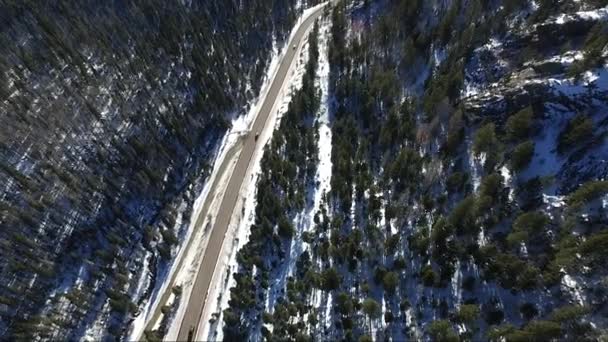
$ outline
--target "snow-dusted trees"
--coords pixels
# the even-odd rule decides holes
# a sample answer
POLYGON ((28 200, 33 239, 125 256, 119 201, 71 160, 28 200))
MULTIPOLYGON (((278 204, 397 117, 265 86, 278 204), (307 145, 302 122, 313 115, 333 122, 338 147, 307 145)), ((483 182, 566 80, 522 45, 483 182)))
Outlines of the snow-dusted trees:
MULTIPOLYGON (((587 185, 567 196, 578 185, 561 183, 584 169, 585 179, 600 179, 597 164, 590 168, 571 153, 600 146, 596 115, 587 110, 579 115, 566 113, 574 103, 585 109, 594 84, 579 99, 557 94, 570 80, 557 84, 542 77, 568 68, 555 66, 554 51, 580 48, 592 24, 576 25, 576 35, 561 34, 553 41, 542 30, 545 24, 556 26, 553 15, 576 8, 600 8, 597 2, 581 6, 551 1, 539 1, 540 9, 525 1, 436 1, 402 0, 387 3, 368 1, 351 8, 340 2, 332 13, 333 26, 330 41, 330 88, 332 119, 332 187, 324 201, 323 213, 316 216, 313 230, 303 236, 313 261, 303 279, 313 284, 309 294, 315 309, 313 338, 323 339, 466 340, 538 338, 539 334, 554 336, 559 332, 573 336, 592 315, 584 311, 567 323, 554 322, 549 313, 571 294, 564 290, 565 273, 574 272, 579 262, 594 270, 605 258, 592 250, 603 248, 605 214, 597 200, 605 195, 601 183, 587 185), (560 139, 572 145, 556 151, 560 139), (593 228, 584 228, 586 220, 593 221, 593 228), (554 123, 563 117, 571 123, 554 123)), ((595 333, 578 331, 582 338, 593 338, 595 333)), ((589 41, 603 41, 595 34, 589 41)), ((604 101, 595 95, 594 104, 604 101)))
POLYGON ((0 339, 23 339, 50 338, 60 340, 78 340, 109 301, 113 310, 99 339, 118 339, 126 332, 132 308, 125 295, 142 305, 149 296, 160 272, 173 255, 183 227, 175 227, 178 208, 183 201, 186 217, 194 194, 188 189, 198 189, 209 173, 209 158, 229 126, 230 115, 241 112, 248 100, 258 92, 274 41, 283 42, 296 17, 295 1, 264 0, 244 3, 217 1, 192 1, 172 3, 161 1, 100 2, 67 0, 50 2, 6 1, 0 4, 0 162, 1 191, 0 238, 3 244, 0 262, 0 284, 14 284, 0 287, 0 297, 5 299, 0 321, 0 339), (73 290, 85 292, 82 296, 66 296, 73 290), (140 278, 146 287, 136 294, 140 278), (29 319, 40 313, 37 323, 29 319), (149 260, 145 269, 142 260, 149 260))

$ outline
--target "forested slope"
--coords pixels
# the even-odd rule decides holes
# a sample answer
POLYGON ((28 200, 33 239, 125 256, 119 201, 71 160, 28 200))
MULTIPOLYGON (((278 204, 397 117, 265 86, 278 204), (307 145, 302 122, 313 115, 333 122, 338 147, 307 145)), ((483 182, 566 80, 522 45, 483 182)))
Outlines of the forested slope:
POLYGON ((30 338, 77 339, 92 333, 95 339, 125 336, 130 317, 138 314, 138 306, 145 302, 173 256, 174 247, 182 241, 193 199, 206 179, 218 145, 233 118, 248 110, 249 101, 256 97, 274 47, 283 43, 306 2, 269 0, 243 1, 4 1, 0 1, 0 276, 0 339, 30 338))
MULTIPOLYGON (((292 235, 302 215, 308 215, 320 183, 317 177, 309 187, 291 186, 306 181, 315 160, 290 155, 289 141, 280 138, 290 130, 283 122, 262 166, 273 182, 262 176, 258 189, 256 220, 248 245, 239 253, 240 266, 229 309, 224 312, 225 333, 277 340, 432 340, 436 341, 481 340, 596 340, 606 336, 608 277, 605 250, 608 246, 607 120, 608 98, 608 10, 606 1, 506 1, 458 0, 450 1, 382 0, 339 2, 325 25, 332 26, 328 38, 329 85, 317 116, 329 115, 331 130, 331 185, 320 206, 315 208, 310 225, 292 235), (273 275, 288 272, 287 281, 278 284, 273 275)), ((306 133, 308 108, 288 118, 306 133)))

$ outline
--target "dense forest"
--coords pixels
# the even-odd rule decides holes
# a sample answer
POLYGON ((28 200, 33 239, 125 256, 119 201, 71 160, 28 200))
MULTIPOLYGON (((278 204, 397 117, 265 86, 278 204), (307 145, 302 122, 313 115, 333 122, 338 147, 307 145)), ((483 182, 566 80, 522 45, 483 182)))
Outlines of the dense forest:
POLYGON ((273 50, 282 45, 307 1, 271 0, 239 1, 22 1, 0 0, 0 246, 0 340, 31 339, 75 340, 84 337, 93 324, 105 318, 94 334, 95 340, 124 337, 131 317, 138 314, 138 307, 149 299, 150 292, 174 256, 174 247, 181 243, 192 201, 209 174, 217 147, 230 125, 231 119, 243 114, 258 93, 273 50), (142 279, 149 279, 144 289, 137 288, 142 279))
MULTIPOLYGON (((255 190, 253 224, 247 227, 247 241, 235 256, 236 269, 229 269, 230 299, 212 315, 225 340, 306 341, 600 341, 608 339, 608 120, 608 0, 342 0, 332 2, 307 38, 301 86, 291 88, 290 101, 263 153, 255 190)), ((313 0, 75 1, 0 0, 0 329, 0 340, 123 340, 165 276, 187 234, 194 199, 201 194, 232 121, 247 112, 259 94, 272 55, 281 49, 302 10, 319 2, 313 0)), ((147 340, 161 339, 166 321, 144 335, 147 340)), ((171 288, 179 299, 181 286, 171 288)))
POLYGON ((608 272, 604 250, 608 247, 608 141, 608 70, 608 2, 600 0, 580 1, 382 0, 374 1, 340 1, 324 24, 330 27, 327 56, 330 71, 327 108, 331 121, 331 187, 314 216, 314 222, 299 238, 305 246, 296 256, 291 250, 295 218, 307 212, 306 202, 316 189, 305 186, 318 166, 307 154, 310 107, 300 105, 297 96, 264 156, 263 175, 258 186, 256 218, 248 245, 241 250, 229 307, 224 312, 225 336, 280 341, 345 340, 522 341, 561 340, 594 341, 608 336, 608 272), (294 262, 283 287, 276 296, 276 274, 294 262), (290 137, 299 137, 300 149, 292 153, 290 137))

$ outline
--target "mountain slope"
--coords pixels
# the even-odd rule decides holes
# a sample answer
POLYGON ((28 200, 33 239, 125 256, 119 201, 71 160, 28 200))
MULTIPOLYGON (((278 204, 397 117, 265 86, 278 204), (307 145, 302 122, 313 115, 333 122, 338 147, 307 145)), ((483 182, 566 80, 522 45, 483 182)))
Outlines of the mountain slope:
POLYGON ((76 339, 91 335, 97 339, 125 336, 131 316, 138 314, 138 306, 148 301, 157 281, 162 281, 173 256, 172 250, 183 239, 192 202, 208 176, 218 145, 233 119, 246 111, 250 101, 256 96, 273 47, 282 44, 305 2, 267 1, 184 1, 180 2, 148 1, 123 2, 65 1, 42 3, 34 1, 2 2, 0 12, 2 52, 0 59, 0 175, 1 183, 0 240, 3 246, 0 261, 0 336, 7 339, 26 338, 76 339))
MULTIPOLYGON (((224 333, 270 340, 501 340, 595 340, 606 334, 606 242, 608 187, 606 182, 608 82, 608 19, 605 1, 454 1, 380 0, 340 2, 332 13, 327 57, 330 65, 329 87, 323 91, 318 117, 329 116, 331 131, 331 186, 321 205, 310 214, 316 191, 324 187, 316 160, 289 155, 290 140, 281 136, 298 137, 282 124, 275 135, 264 169, 270 179, 258 184, 256 220, 248 243, 241 251, 229 308, 224 313, 224 333), (298 229, 302 217, 312 217, 302 230, 298 229)), ((307 109, 289 119, 305 133, 311 121, 307 109)))

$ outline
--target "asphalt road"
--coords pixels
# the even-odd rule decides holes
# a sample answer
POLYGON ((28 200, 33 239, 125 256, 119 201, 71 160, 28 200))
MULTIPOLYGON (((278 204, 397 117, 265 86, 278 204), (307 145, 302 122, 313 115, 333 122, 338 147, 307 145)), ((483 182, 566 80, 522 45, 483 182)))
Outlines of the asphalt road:
MULTIPOLYGON (((217 171, 217 175, 214 180, 209 191, 202 208, 196 220, 191 237, 186 246, 185 251, 180 259, 167 288, 162 294, 158 305, 151 318, 147 320, 145 330, 148 331, 153 329, 155 322, 157 322, 161 314, 162 314, 161 309, 168 301, 172 293, 172 287, 175 285, 177 276, 179 272, 184 266, 184 260, 185 260, 189 250, 195 246, 195 237, 200 230, 203 229, 203 222, 209 211, 210 206, 214 199, 220 185, 221 177, 227 170, 233 160, 234 156, 238 153, 243 142, 241 138, 227 153, 222 163, 217 171)), ((139 341, 144 339, 143 335, 138 338, 139 341)))
POLYGON ((292 49, 293 44, 300 45, 309 30, 317 18, 322 14, 324 7, 321 7, 303 22, 291 41, 286 53, 281 62, 278 70, 253 125, 251 132, 245 139, 244 144, 220 205, 219 211, 210 236, 186 309, 180 328, 178 336, 178 341, 187 341, 190 329, 194 329, 192 336, 196 336, 199 323, 201 319, 209 288, 222 246, 223 241, 235 209, 243 181, 247 174, 256 146, 255 132, 262 132, 271 113, 293 62, 299 49, 292 49))

